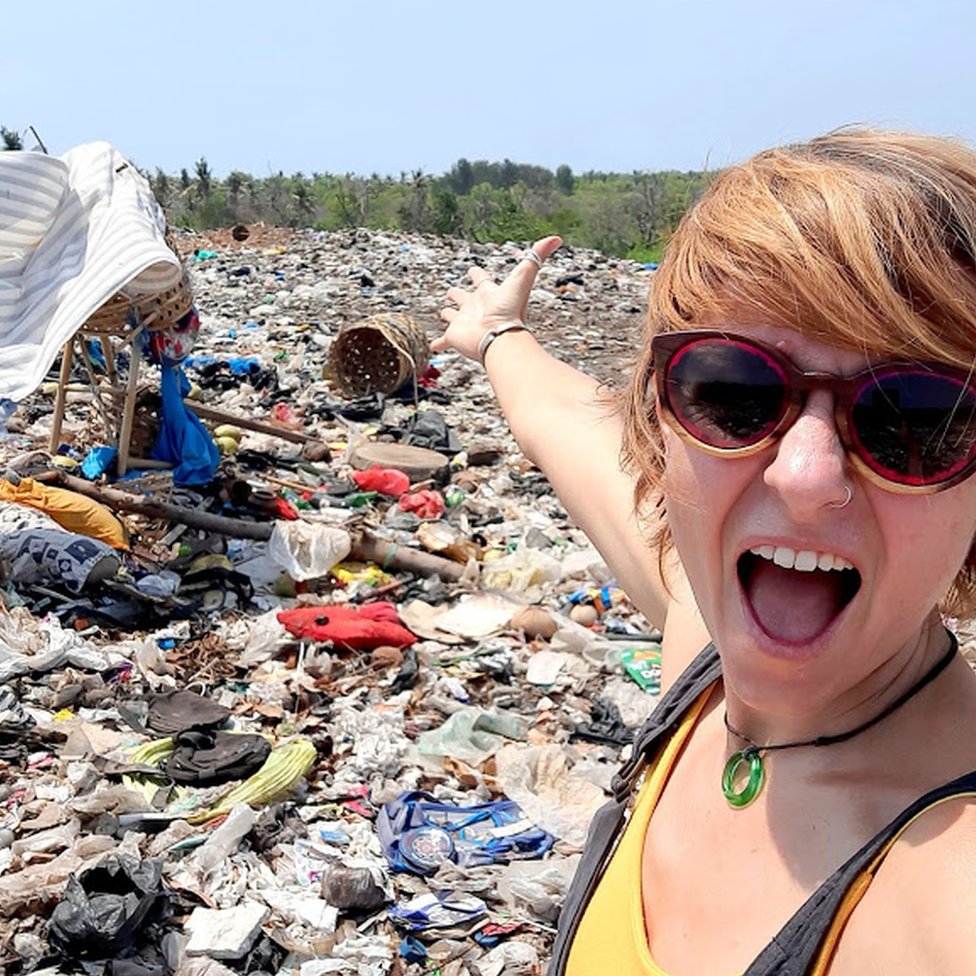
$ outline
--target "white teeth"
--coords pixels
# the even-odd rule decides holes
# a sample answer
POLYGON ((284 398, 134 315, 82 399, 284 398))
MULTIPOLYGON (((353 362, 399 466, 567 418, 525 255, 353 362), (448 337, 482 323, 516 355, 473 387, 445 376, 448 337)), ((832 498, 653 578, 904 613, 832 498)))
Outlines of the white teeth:
POLYGON ((811 572, 817 568, 818 560, 817 553, 808 550, 798 552, 795 557, 794 562, 794 569, 803 572, 811 572))
POLYGON ((803 572, 810 572, 819 569, 823 571, 853 569, 853 564, 841 556, 827 552, 820 553, 810 550, 797 551, 785 546, 777 546, 763 545, 750 548, 750 552, 764 559, 772 561, 778 566, 803 572))
POLYGON ((794 568, 794 563, 796 552, 786 547, 776 547, 773 556, 773 562, 780 567, 790 569, 794 568))

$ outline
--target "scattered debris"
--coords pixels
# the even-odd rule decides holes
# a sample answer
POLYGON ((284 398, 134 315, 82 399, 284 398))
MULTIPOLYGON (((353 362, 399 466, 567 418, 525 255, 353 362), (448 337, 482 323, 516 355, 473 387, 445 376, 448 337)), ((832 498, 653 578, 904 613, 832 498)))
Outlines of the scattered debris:
MULTIPOLYGON (((177 486, 173 468, 157 463, 112 481, 118 457, 103 422, 138 352, 90 346, 95 379, 78 368, 67 377, 60 447, 47 452, 60 368, 7 419, 0 450, 7 476, 0 486, 0 968, 5 973, 358 973, 538 974, 590 819, 603 798, 630 731, 653 706, 661 666, 658 638, 610 579, 607 568, 508 434, 481 368, 454 356, 428 357, 424 332, 436 333, 444 292, 477 263, 499 278, 515 265, 520 248, 378 232, 302 233, 257 226, 174 238, 187 264, 201 328, 182 363, 188 407, 220 449, 214 479, 177 486)), ((566 249, 543 267, 533 298, 534 328, 557 354, 608 380, 618 377, 634 347, 650 272, 638 264, 566 249)), ((161 435, 160 366, 142 364, 130 467, 161 435)))

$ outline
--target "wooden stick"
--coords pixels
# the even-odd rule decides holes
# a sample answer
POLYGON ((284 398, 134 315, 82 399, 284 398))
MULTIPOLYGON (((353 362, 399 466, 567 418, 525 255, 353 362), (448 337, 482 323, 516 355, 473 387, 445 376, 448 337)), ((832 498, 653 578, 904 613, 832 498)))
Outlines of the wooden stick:
MULTIPOLYGON (((289 441, 303 444, 307 442, 320 443, 320 438, 305 433, 284 428, 265 422, 242 416, 192 400, 184 400, 185 405, 191 409, 200 417, 217 422, 229 424, 289 441)), ((127 390, 114 386, 105 386, 100 388, 101 392, 120 398, 127 396, 127 390)), ((74 393, 89 393, 89 389, 76 385, 64 385, 64 391, 74 393)))
POLYGON ((134 423, 138 390, 138 379, 141 362, 141 357, 134 348, 130 355, 129 375, 118 439, 118 455, 117 466, 119 477, 127 473, 130 450, 130 444, 134 423))
POLYGON ((56 396, 49 447, 51 454, 55 453, 60 445, 60 440, 69 380, 71 371, 73 357, 74 339, 70 338, 64 345, 62 351, 62 360, 58 390, 56 396))
MULTIPOLYGON (((134 512, 156 518, 164 518, 207 531, 234 537, 267 541, 271 536, 274 523, 253 523, 186 508, 103 486, 99 486, 59 471, 59 479, 64 486, 101 502, 111 509, 134 512)), ((457 581, 464 575, 465 567, 458 563, 429 553, 404 547, 378 537, 363 529, 352 533, 352 547, 349 558, 356 561, 375 562, 383 568, 395 571, 404 571, 423 576, 439 575, 444 580, 457 581)))
POLYGON ((245 538, 266 541, 272 536, 272 525, 268 523, 253 523, 195 510, 145 497, 105 486, 100 486, 59 471, 59 480, 66 487, 98 501, 115 511, 126 511, 157 518, 166 519, 206 531, 238 538, 245 538))
POLYGON ((310 435, 246 417, 241 417, 226 411, 199 403, 191 400, 185 400, 185 404, 202 418, 233 425, 297 443, 318 442, 319 439, 310 435))
POLYGON ((409 572, 423 576, 437 575, 446 580, 457 581, 464 575, 465 567, 454 561, 422 551, 399 546, 389 541, 380 539, 366 530, 362 530, 358 537, 354 539, 350 558, 359 561, 375 562, 384 569, 409 572))

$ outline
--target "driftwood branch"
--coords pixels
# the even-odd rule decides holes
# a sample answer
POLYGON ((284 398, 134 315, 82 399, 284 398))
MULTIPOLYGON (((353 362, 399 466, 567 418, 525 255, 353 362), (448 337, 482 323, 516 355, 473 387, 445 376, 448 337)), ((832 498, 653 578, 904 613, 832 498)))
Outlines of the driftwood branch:
MULTIPOLYGON (((124 511, 167 520, 234 538, 242 538, 263 541, 270 539, 274 523, 254 523, 191 509, 89 482, 59 471, 59 480, 65 487, 98 501, 115 511, 124 511)), ((401 546, 379 538, 366 529, 351 531, 352 543, 350 558, 358 561, 373 562, 393 572, 408 572, 423 576, 437 576, 448 581, 457 581, 463 576, 464 568, 461 564, 429 553, 401 546)))

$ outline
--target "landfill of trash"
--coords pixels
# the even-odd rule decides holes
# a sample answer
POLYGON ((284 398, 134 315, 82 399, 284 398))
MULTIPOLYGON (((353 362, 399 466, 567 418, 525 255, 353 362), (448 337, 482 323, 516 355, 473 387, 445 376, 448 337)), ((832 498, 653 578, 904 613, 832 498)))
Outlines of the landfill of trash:
MULTIPOLYGON (((198 317, 173 370, 143 368, 126 477, 114 480, 110 386, 141 352, 92 339, 67 377, 54 366, 45 385, 15 407, 5 404, 0 452, 0 972, 215 976, 228 973, 518 975, 543 972, 560 907, 594 811, 604 802, 614 770, 660 690, 660 636, 630 603, 586 538, 571 522, 541 473, 518 452, 480 367, 452 353, 429 358, 423 336, 437 334, 444 294, 476 262, 500 279, 517 261, 522 248, 362 230, 326 234, 257 227, 174 237, 188 268, 198 317), (340 362, 337 345, 365 323, 360 340, 407 330, 408 375, 396 391, 356 395, 363 358, 384 369, 375 346, 351 344, 340 362), (168 449, 168 464, 139 462, 159 454, 165 397, 184 397, 190 417, 168 449), (59 443, 49 451, 55 392, 68 381, 59 443)), ((634 354, 651 269, 588 251, 563 249, 541 270, 532 299, 532 327, 555 354, 612 384, 634 354)))

